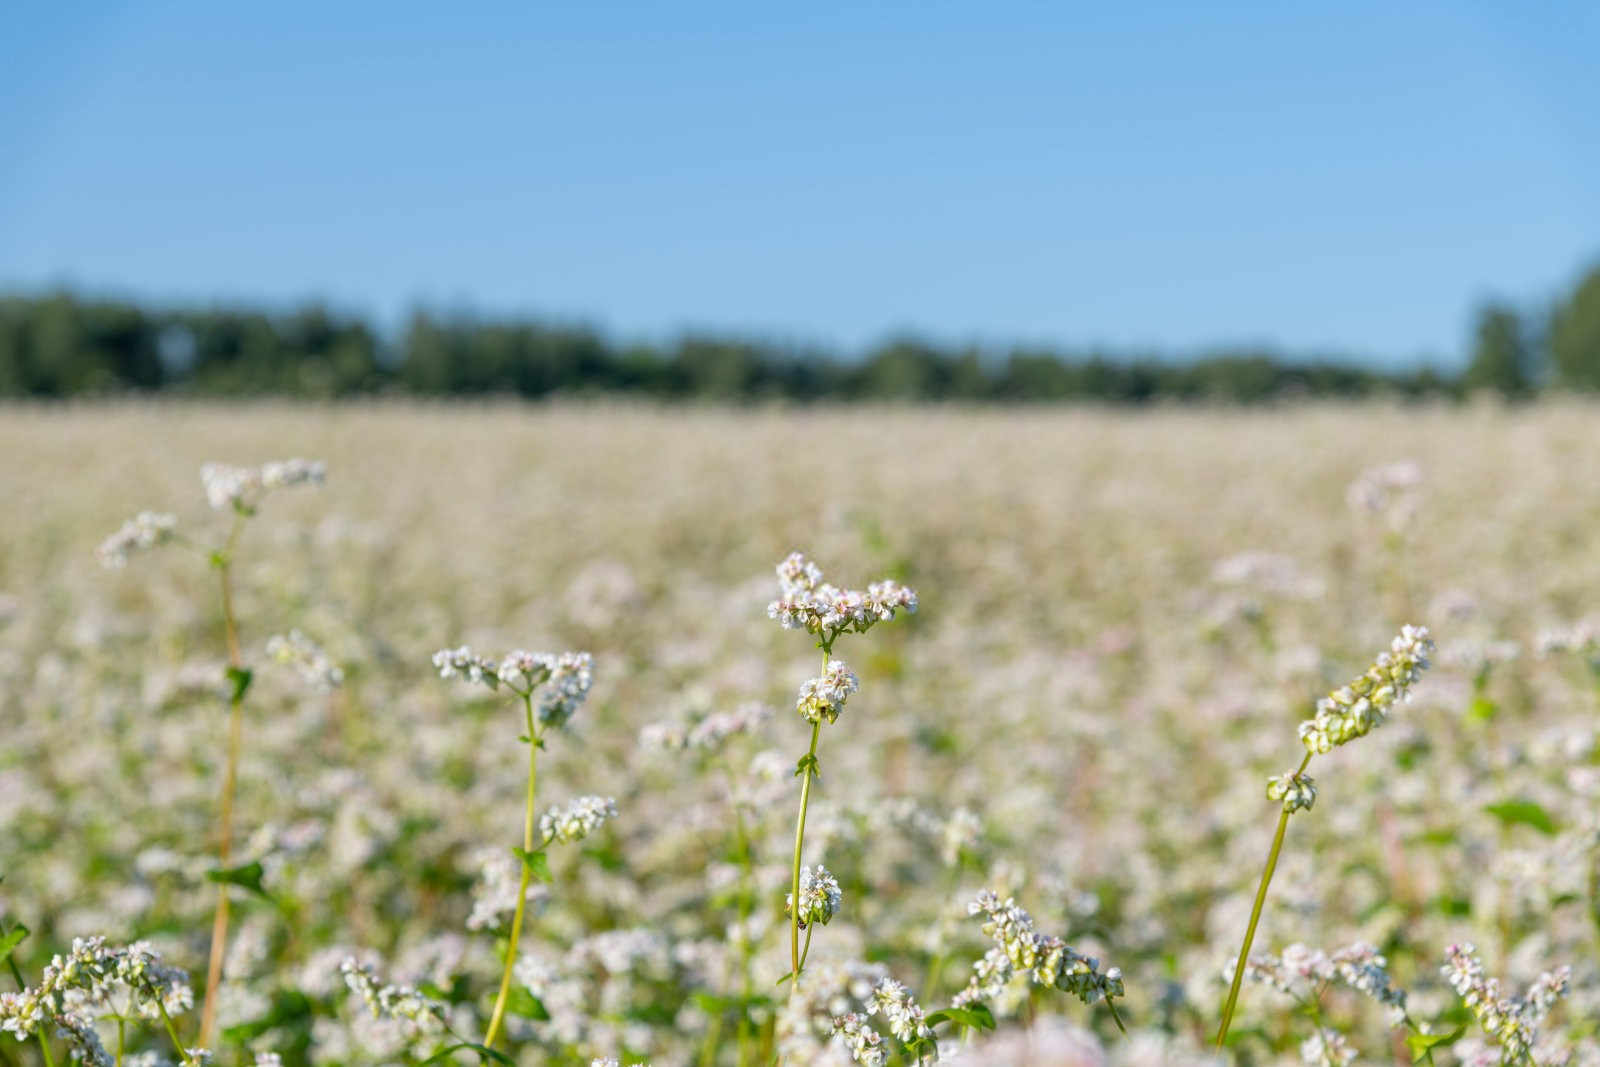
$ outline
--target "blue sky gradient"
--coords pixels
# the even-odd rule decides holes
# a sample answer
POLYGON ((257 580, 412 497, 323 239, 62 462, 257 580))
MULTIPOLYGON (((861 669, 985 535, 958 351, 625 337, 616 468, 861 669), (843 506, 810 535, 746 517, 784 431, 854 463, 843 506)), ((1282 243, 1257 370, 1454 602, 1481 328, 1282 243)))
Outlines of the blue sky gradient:
POLYGON ((1318 11, 1268 3, 1095 5, 1044 3, 813 5, 684 4, 49 4, 20 0, 0 38, 0 288, 63 285, 166 302, 232 300, 279 305, 314 297, 395 325, 412 305, 588 320, 623 338, 663 338, 693 327, 851 349, 908 329, 938 340, 1199 351, 1214 344, 1257 343, 1406 364, 1462 360, 1473 305, 1491 295, 1537 309, 1600 253, 1600 10, 1591 5, 1341 4, 1318 11))

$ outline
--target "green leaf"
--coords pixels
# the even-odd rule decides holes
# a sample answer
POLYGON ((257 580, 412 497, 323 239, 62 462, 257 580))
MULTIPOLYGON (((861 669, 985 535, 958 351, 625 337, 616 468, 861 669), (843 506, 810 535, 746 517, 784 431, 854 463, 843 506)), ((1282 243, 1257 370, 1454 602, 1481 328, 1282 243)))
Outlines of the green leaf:
POLYGON ((1489 805, 1483 810, 1495 816, 1507 825, 1527 825, 1546 835, 1555 835, 1558 831, 1558 825, 1552 816, 1541 806, 1535 802, 1524 798, 1517 798, 1503 802, 1489 805))
POLYGON ((553 877, 549 869, 547 853, 542 849, 531 852, 519 847, 513 847, 512 852, 522 863, 532 877, 547 884, 553 882, 553 877))
POLYGON ((232 686, 231 702, 236 704, 241 702, 251 683, 253 676, 252 671, 246 668, 230 666, 226 671, 226 675, 232 686))
POLYGON ((422 1062, 424 1064, 430 1064, 444 1060, 456 1052, 465 1049, 472 1050, 479 1055, 480 1063, 487 1059, 511 1067, 515 1067, 514 1062, 504 1055, 480 1044, 469 1042, 461 1042, 442 1049, 422 1062))
POLYGON ((260 861, 254 861, 233 868, 213 869, 206 872, 206 878, 214 882, 238 886, 269 900, 273 899, 264 888, 261 883, 264 871, 260 861))
POLYGON ((539 1021, 549 1021, 550 1016, 542 1001, 523 986, 518 985, 512 987, 507 1000, 507 1010, 515 1015, 539 1021))
POLYGON ((29 935, 30 931, 25 925, 19 923, 0 939, 0 961, 4 961, 21 942, 29 935))
POLYGON ((1478 696, 1471 701, 1467 713, 1469 718, 1481 722, 1490 722, 1498 715, 1499 707, 1497 703, 1485 696, 1478 696))
POLYGON ((995 1029, 995 1021, 989 1008, 980 1002, 968 1007, 952 1007, 927 1014, 925 1021, 930 1026, 946 1021, 954 1022, 963 1027, 985 1030, 995 1029))
POLYGON ((1414 1063, 1421 1062, 1432 1049, 1451 1045, 1465 1033, 1465 1026, 1460 1026, 1448 1033, 1440 1034, 1429 1034, 1413 1033, 1406 1036, 1406 1043, 1412 1054, 1414 1063))
POLYGON ((808 773, 820 780, 820 765, 816 756, 811 754, 802 757, 797 763, 794 776, 799 777, 808 773))

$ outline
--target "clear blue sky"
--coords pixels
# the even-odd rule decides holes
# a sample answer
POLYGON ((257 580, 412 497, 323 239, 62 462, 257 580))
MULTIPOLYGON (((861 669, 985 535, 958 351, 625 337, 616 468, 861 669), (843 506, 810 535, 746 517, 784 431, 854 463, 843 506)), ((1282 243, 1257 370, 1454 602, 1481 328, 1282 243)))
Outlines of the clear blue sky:
POLYGON ((0 34, 0 289, 58 284, 167 301, 236 299, 276 305, 315 296, 393 324, 415 303, 590 320, 620 337, 663 337, 693 326, 853 348, 908 328, 937 339, 1149 346, 1181 351, 1241 340, 1410 361, 1460 359, 1474 303, 1492 294, 1537 307, 1600 253, 1600 13, 1592 3, 1509 4, 1217 4, 915 3, 770 5, 703 0, 642 4, 163 3, 86 5, 23 0, 8 6, 0 34))

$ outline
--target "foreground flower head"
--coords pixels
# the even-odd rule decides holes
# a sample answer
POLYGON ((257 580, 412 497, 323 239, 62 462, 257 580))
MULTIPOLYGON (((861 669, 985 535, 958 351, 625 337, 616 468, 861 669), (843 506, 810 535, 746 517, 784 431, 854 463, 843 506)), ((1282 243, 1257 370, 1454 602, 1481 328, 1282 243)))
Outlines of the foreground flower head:
POLYGON ((1319 701, 1315 716, 1302 722, 1299 728, 1300 740, 1311 754, 1323 754, 1338 746, 1365 735, 1382 724, 1395 704, 1409 699, 1411 689, 1423 670, 1429 668, 1434 645, 1427 627, 1406 625, 1393 640, 1389 651, 1381 654, 1373 665, 1359 677, 1319 701))
POLYGON ((591 795, 577 798, 565 806, 555 806, 542 816, 539 823, 540 831, 546 842, 569 843, 584 839, 606 821, 618 815, 616 803, 613 798, 591 795))
POLYGON ((859 690, 859 680, 842 660, 834 659, 829 662, 821 675, 807 680, 800 688, 796 708, 800 715, 808 722, 816 723, 825 720, 830 723, 835 722, 849 695, 859 690))
MULTIPOLYGON (((804 929, 813 923, 826 925, 837 912, 842 900, 842 893, 837 879, 820 864, 814 869, 808 866, 801 871, 798 915, 800 928, 804 929)), ((786 914, 796 914, 794 892, 786 894, 786 914)))
POLYGON ((800 552, 790 554, 777 568, 781 596, 768 605, 768 615, 787 629, 802 629, 828 639, 846 631, 863 632, 878 622, 893 619, 898 609, 914 613, 918 605, 917 593, 889 579, 870 584, 865 591, 840 588, 824 582, 822 570, 800 552))
POLYGON ((1302 772, 1291 771, 1268 779, 1267 793, 1268 799, 1281 802, 1284 811, 1292 813, 1298 810, 1311 810, 1317 795, 1317 789, 1314 779, 1309 775, 1302 772))
POLYGON ((1016 973, 1024 973, 1036 984, 1069 992, 1087 1004, 1125 994, 1121 972, 1117 967, 1101 971, 1098 960, 1078 954, 1057 937, 1038 933, 1028 912, 1017 906, 1013 898, 1002 900, 992 891, 984 891, 967 907, 970 915, 985 917, 982 929, 995 943, 973 966, 973 975, 967 987, 953 998, 957 1006, 998 996, 1016 973))
POLYGON ((216 510, 233 510, 243 513, 251 513, 266 494, 272 490, 298 485, 321 485, 325 482, 326 467, 324 462, 293 458, 288 460, 269 462, 259 467, 241 467, 209 462, 201 467, 201 477, 209 505, 216 510))
POLYGON ((508 653, 498 661, 478 655, 468 646, 437 651, 431 659, 443 680, 460 677, 474 684, 482 684, 493 690, 503 684, 517 694, 531 699, 541 724, 559 727, 567 722, 586 698, 592 684, 592 658, 587 652, 539 653, 517 650, 508 653))
POLYGON ((1521 999, 1505 995, 1498 979, 1486 976, 1474 946, 1467 943, 1449 946, 1441 972, 1485 1031, 1503 1050, 1502 1062, 1515 1062, 1528 1056, 1539 1036, 1539 1028, 1558 999, 1566 993, 1571 970, 1565 967, 1541 974, 1521 999))
POLYGON ((124 567, 133 551, 150 549, 171 541, 176 533, 176 518, 172 514, 143 511, 133 518, 128 520, 114 533, 105 539, 96 550, 96 556, 105 567, 114 569, 124 567))

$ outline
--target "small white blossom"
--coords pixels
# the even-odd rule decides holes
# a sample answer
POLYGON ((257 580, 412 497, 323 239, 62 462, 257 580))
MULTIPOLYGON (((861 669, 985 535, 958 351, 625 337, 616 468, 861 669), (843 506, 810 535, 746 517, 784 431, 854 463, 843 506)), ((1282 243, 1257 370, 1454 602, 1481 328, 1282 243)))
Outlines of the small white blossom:
POLYGON ((96 550, 96 554, 103 566, 111 569, 124 568, 132 551, 150 549, 169 542, 175 536, 176 519, 172 514, 141 511, 138 515, 128 520, 114 533, 105 539, 96 550))
POLYGON ((829 723, 835 722, 849 695, 859 690, 859 680, 842 660, 832 659, 827 665, 822 675, 807 680, 800 688, 797 703, 797 711, 809 722, 817 723, 825 719, 829 723))
POLYGON ((606 821, 617 816, 618 812, 614 798, 590 795, 577 798, 564 807, 560 806, 553 807, 540 818, 539 827, 546 843, 571 843, 585 838, 606 821))
POLYGON ((318 645, 296 628, 287 635, 275 635, 267 643, 267 655, 276 662, 294 667, 309 686, 320 691, 328 691, 340 685, 343 680, 343 671, 332 662, 318 645))
MULTIPOLYGON (((808 866, 801 869, 800 888, 799 926, 803 929, 814 923, 826 925, 837 912, 842 899, 842 893, 838 881, 824 866, 819 865, 814 869, 808 866)), ((786 894, 786 913, 795 914, 794 892, 786 894)))
POLYGON ((209 505, 216 510, 231 509, 245 513, 252 512, 266 492, 296 485, 321 485, 325 480, 326 466, 321 462, 295 458, 267 463, 257 468, 240 467, 216 463, 207 463, 201 467, 201 477, 209 505))

